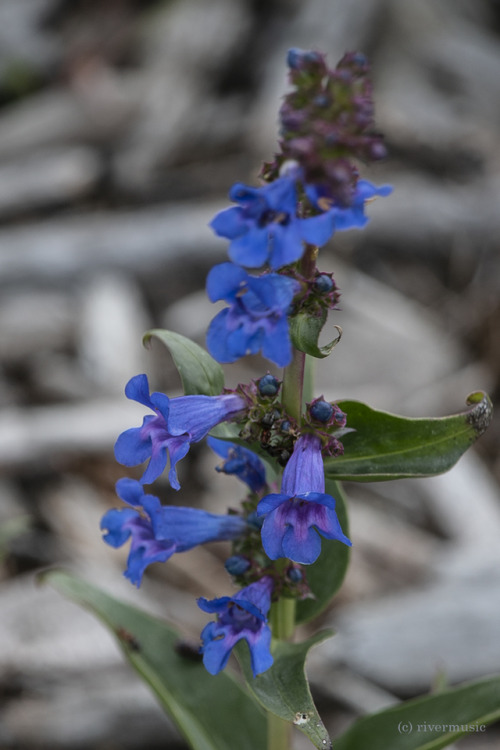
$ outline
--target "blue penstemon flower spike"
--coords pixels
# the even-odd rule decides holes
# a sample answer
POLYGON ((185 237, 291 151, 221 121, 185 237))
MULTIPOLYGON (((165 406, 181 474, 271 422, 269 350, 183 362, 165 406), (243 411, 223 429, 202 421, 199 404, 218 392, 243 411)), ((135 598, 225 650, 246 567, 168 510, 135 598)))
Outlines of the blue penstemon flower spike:
POLYGON ((320 534, 327 539, 335 539, 350 546, 351 542, 343 533, 335 509, 335 499, 325 492, 324 472, 321 439, 312 433, 306 433, 298 439, 291 457, 284 470, 281 488, 281 493, 273 493, 264 497, 257 506, 257 515, 265 517, 262 528, 262 541, 265 552, 273 560, 284 556, 297 563, 308 564, 315 562, 321 551, 321 543, 320 534))
POLYGON ((237 265, 227 262, 218 265, 211 269, 207 278, 207 293, 212 302, 223 299, 229 303, 229 307, 220 311, 212 321, 208 329, 206 341, 208 350, 215 359, 224 363, 234 362, 241 357, 261 351, 264 356, 281 367, 288 365, 292 357, 292 351, 289 330, 288 313, 294 296, 300 289, 299 283, 288 277, 272 273, 253 277, 237 265))
POLYGON ((198 599, 198 605, 204 612, 217 614, 217 620, 206 625, 201 634, 203 661, 208 672, 215 675, 226 667, 233 646, 241 639, 246 640, 250 651, 252 669, 254 677, 270 668, 273 662, 273 658, 270 652, 271 638, 271 631, 267 623, 267 617, 271 604, 271 599, 274 583, 270 576, 266 576, 242 589, 234 597, 223 597, 212 600, 202 598, 198 599))
POLYGON ((214 541, 233 540, 243 536, 248 528, 246 521, 238 515, 218 515, 190 507, 162 506, 157 496, 145 494, 141 483, 133 479, 123 478, 117 482, 116 489, 118 496, 131 507, 127 508, 109 510, 104 516, 101 522, 101 529, 106 532, 102 539, 114 548, 120 547, 130 539, 131 543, 126 569, 124 574, 133 584, 140 586, 144 571, 150 563, 167 561, 174 553, 186 551, 200 544, 214 541))
POLYGON ((141 427, 128 429, 120 435, 115 445, 115 456, 118 462, 126 466, 134 466, 142 463, 149 458, 149 463, 141 479, 143 484, 150 484, 161 475, 170 459, 169 482, 174 489, 180 489, 176 471, 176 463, 187 454, 191 443, 201 441, 216 424, 236 418, 244 413, 246 406, 244 399, 237 395, 229 393, 216 396, 193 395, 170 399, 164 394, 156 392, 150 394, 147 376, 142 374, 134 377, 129 381, 125 389, 126 396, 152 409, 156 414, 146 416, 141 427))

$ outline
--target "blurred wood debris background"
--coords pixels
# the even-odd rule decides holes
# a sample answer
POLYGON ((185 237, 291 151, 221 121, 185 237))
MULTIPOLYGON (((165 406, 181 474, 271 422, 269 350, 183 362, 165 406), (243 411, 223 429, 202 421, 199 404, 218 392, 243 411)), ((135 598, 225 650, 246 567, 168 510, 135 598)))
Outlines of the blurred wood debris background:
MULTIPOLYGON (((166 326, 202 341, 207 321, 216 313, 202 291, 208 269, 225 258, 226 246, 206 226, 234 181, 255 182, 260 163, 274 152, 278 104, 286 85, 285 56, 289 46, 321 48, 333 64, 346 50, 361 49, 372 60, 378 128, 385 133, 390 158, 362 175, 377 183, 393 183, 394 195, 369 207, 372 220, 366 231, 337 235, 323 254, 322 268, 335 271, 342 294, 342 310, 333 317, 345 332, 332 357, 318 364, 318 395, 362 398, 377 407, 411 415, 438 415, 462 410, 467 393, 482 388, 498 399, 500 371, 500 45, 500 2, 494 0, 253 0, 1 0, 0 19, 0 746, 8 750, 127 750, 184 747, 178 735, 141 683, 128 671, 112 639, 95 620, 50 590, 35 588, 34 572, 45 565, 66 565, 118 595, 178 623, 194 639, 206 619, 196 606, 194 597, 222 595, 228 590, 221 545, 195 549, 151 570, 139 593, 122 578, 125 551, 112 551, 100 541, 99 517, 116 502, 113 483, 126 472, 114 462, 112 447, 119 432, 140 422, 143 409, 123 398, 123 386, 134 373, 148 372, 155 388, 179 393, 177 376, 165 350, 142 350, 141 334, 152 326, 166 326)), ((471 454, 443 478, 350 487, 352 566, 337 602, 324 618, 339 634, 311 655, 310 672, 314 691, 330 731, 338 732, 357 716, 429 689, 442 671, 452 683, 500 671, 500 579, 499 426, 496 420, 471 454)), ((243 494, 237 482, 215 474, 216 457, 197 445, 181 466, 182 496, 162 485, 162 500, 221 510, 243 494)), ((269 364, 258 358, 226 368, 230 384, 264 373, 269 364)), ((484 736, 466 738, 459 747, 476 750, 498 747, 500 733, 492 727, 484 736)))

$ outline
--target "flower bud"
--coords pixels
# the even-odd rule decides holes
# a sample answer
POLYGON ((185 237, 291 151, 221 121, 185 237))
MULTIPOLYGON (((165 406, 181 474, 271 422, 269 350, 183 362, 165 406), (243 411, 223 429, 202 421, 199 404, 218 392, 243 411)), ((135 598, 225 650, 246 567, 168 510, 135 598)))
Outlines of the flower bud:
POLYGON ((322 294, 326 294, 332 291, 335 285, 332 278, 327 274, 320 274, 314 281, 314 287, 318 292, 322 294))
POLYGON ((292 48, 288 51, 287 58, 287 63, 290 68, 294 70, 302 70, 309 67, 323 63, 323 55, 316 51, 310 51, 297 48, 292 48))
POLYGON ((261 420, 261 424, 265 427, 271 427, 276 421, 279 418, 280 414, 277 409, 273 409, 273 410, 266 412, 261 420))
POLYGON ((325 423, 329 421, 333 415, 334 409, 332 405, 324 400, 318 399, 311 404, 309 409, 311 417, 316 420, 320 422, 325 423))
POLYGON ((258 384, 259 394, 262 396, 274 396, 278 393, 280 386, 280 381, 275 377, 271 374, 268 373, 259 380, 258 384))
POLYGON ((230 575, 237 576, 244 574, 248 570, 251 565, 250 561, 246 558, 240 555, 236 555, 230 557, 225 561, 224 566, 226 570, 230 575))
POLYGON ((369 145, 369 155, 372 160, 380 160, 386 158, 387 154, 387 149, 385 145, 379 140, 378 140, 369 145))
POLYGON ((299 583, 302 581, 303 577, 302 571, 299 568, 293 567, 287 570, 287 576, 291 582, 295 583, 299 583))

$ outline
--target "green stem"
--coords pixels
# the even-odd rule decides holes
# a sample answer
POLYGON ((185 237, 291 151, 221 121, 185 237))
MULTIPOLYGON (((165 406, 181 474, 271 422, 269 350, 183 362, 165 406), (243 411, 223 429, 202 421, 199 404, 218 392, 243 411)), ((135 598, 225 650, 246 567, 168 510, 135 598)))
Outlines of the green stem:
MULTIPOLYGON (((295 419, 300 426, 303 404, 303 394, 306 360, 306 356, 304 352, 299 351, 294 348, 290 365, 285 368, 284 372, 282 392, 282 402, 287 414, 295 419)), ((316 261, 319 249, 315 246, 307 244, 305 247, 304 254, 300 260, 299 269, 302 275, 307 279, 313 278, 316 268, 316 261)), ((311 390, 311 383, 308 377, 308 389, 311 390)))
MULTIPOLYGON (((306 354, 293 348, 292 362, 284 369, 282 391, 282 402, 285 412, 300 425, 303 407, 303 397, 306 362, 306 354)), ((295 628, 296 599, 282 597, 271 607, 270 621, 273 638, 281 640, 292 640, 295 628)), ((290 750, 292 725, 288 722, 273 714, 268 712, 268 750, 290 750)), ((317 254, 317 248, 307 245, 300 266, 301 273, 307 278, 311 278, 314 273, 317 254)), ((276 571, 284 574, 288 563, 287 559, 281 559, 276 562, 276 571)), ((312 373, 310 367, 306 387, 307 391, 312 391, 312 373)), ((308 399, 311 393, 306 393, 308 399)))
POLYGON ((282 597, 272 606, 270 616, 272 633, 274 638, 281 640, 289 640, 293 637, 295 626, 295 620, 296 600, 292 598, 282 597))
POLYGON ((293 348, 292 361, 284 370, 282 392, 282 400, 283 406, 287 414, 292 417, 300 424, 301 420, 302 406, 302 397, 306 354, 293 348))
POLYGON ((310 402, 313 400, 314 396, 315 371, 316 359, 310 355, 306 355, 305 366, 303 392, 303 399, 304 403, 310 402))
MULTIPOLYGON (((272 633, 274 638, 282 640, 290 640, 293 636, 295 625, 295 619, 296 599, 282 597, 272 606, 270 615, 272 633)), ((291 736, 292 726, 288 721, 284 720, 272 713, 268 712, 268 746, 267 750, 290 750, 291 746, 291 736)), ((288 561, 285 560, 277 562, 282 562, 284 567, 288 561)))

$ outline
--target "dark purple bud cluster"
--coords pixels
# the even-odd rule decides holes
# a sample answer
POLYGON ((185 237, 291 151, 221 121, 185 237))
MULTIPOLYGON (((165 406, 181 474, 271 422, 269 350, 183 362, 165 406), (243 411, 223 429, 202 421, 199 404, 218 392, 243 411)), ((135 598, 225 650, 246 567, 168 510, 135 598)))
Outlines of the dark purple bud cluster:
POLYGON ((306 278, 296 269, 292 267, 286 267, 287 275, 292 277, 297 281, 300 286, 300 290, 294 299, 292 309, 294 315, 305 313, 312 317, 319 317, 326 311, 338 309, 338 304, 341 294, 333 277, 333 273, 323 272, 315 269, 311 278, 306 278))
POLYGON ((328 439, 323 447, 323 455, 328 456, 340 456, 344 454, 344 447, 341 441, 337 438, 333 436, 328 436, 328 439))
POLYGON ((334 411, 332 404, 322 399, 316 399, 311 405, 309 410, 312 418, 322 423, 328 423, 332 416, 334 411))
POLYGON ((314 290, 322 295, 329 294, 337 288, 333 279, 333 275, 328 273, 319 273, 314 280, 313 285, 314 290))
POLYGON ((316 274, 311 280, 307 282, 307 292, 301 300, 303 309, 308 311, 312 315, 320 313, 324 310, 333 310, 337 309, 339 300, 341 295, 333 277, 333 273, 320 272, 316 270, 316 274))
POLYGON ((305 185, 314 185, 313 194, 307 196, 314 206, 324 211, 335 205, 345 207, 352 204, 358 179, 358 170, 351 160, 355 159, 364 163, 385 158, 386 152, 381 135, 373 131, 374 113, 371 82, 369 78, 369 66, 363 53, 347 52, 334 69, 328 68, 325 56, 317 52, 292 49, 288 53, 289 77, 294 89, 286 95, 280 111, 281 133, 281 153, 277 154, 275 162, 264 165, 263 178, 269 180, 276 179, 284 162, 294 162, 302 169, 305 185))
POLYGON ((286 573, 288 578, 295 583, 300 583, 303 579, 303 575, 302 571, 299 566, 294 565, 288 569, 286 573))
POLYGON ((317 398, 308 405, 309 414, 312 419, 322 423, 329 428, 335 428, 337 429, 346 427, 346 415, 335 403, 327 402, 323 396, 317 398))
POLYGON ((334 456, 343 455, 344 449, 339 437, 346 426, 347 416, 335 403, 326 401, 323 396, 319 396, 308 405, 306 421, 310 426, 315 428, 315 432, 321 440, 323 455, 334 456))
POLYGON ((258 381, 258 388, 260 396, 268 396, 273 397, 277 395, 281 385, 281 381, 269 373, 264 376, 258 381))
POLYGON ((295 420, 287 415, 279 398, 279 393, 282 382, 269 373, 256 381, 252 381, 248 384, 240 384, 234 392, 243 397, 248 405, 248 411, 239 436, 249 442, 257 443, 282 466, 286 464, 293 450, 294 443, 297 436, 297 425, 295 420))

